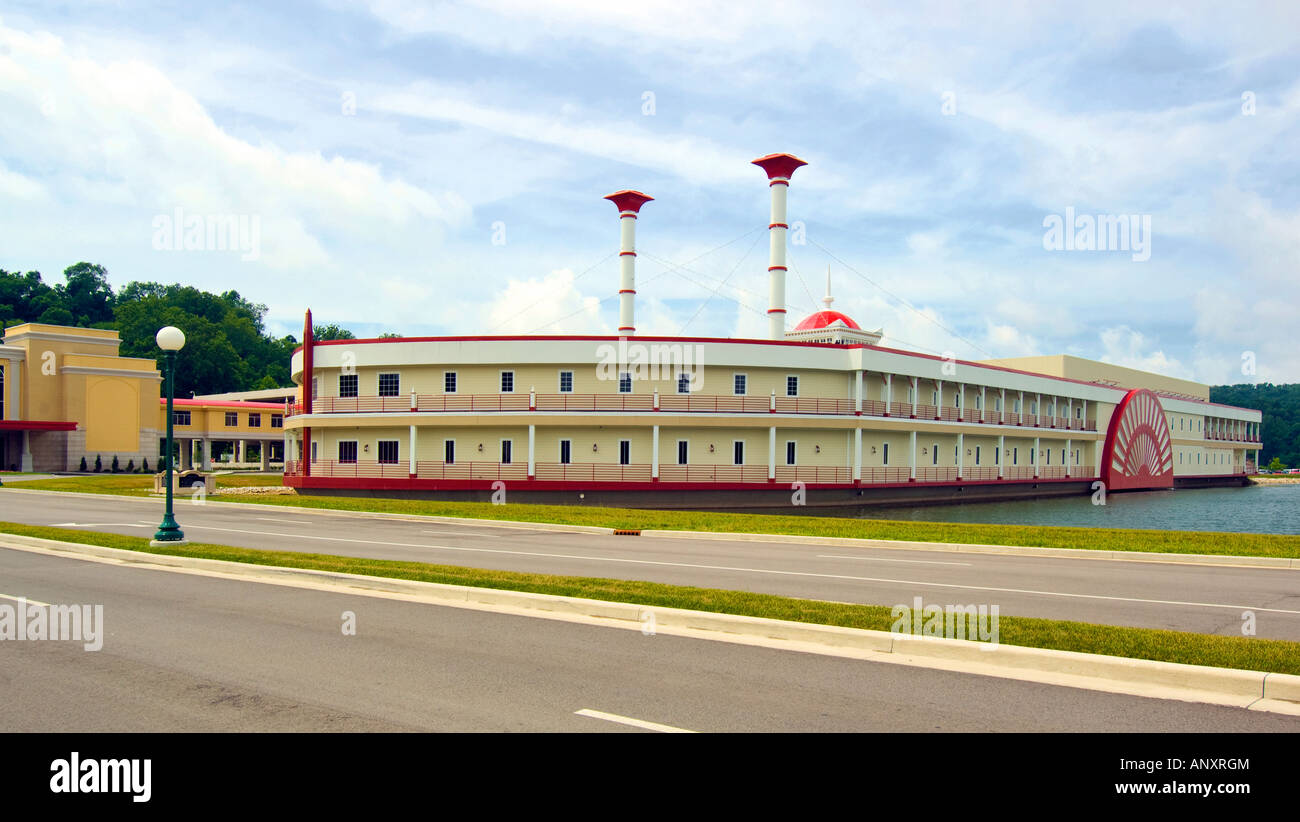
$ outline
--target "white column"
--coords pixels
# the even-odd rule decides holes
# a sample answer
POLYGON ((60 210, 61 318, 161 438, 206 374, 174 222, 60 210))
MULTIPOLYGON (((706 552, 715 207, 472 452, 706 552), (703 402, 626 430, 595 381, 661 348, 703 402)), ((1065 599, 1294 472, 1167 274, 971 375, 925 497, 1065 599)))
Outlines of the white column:
POLYGON ((269 470, 269 450, 270 440, 259 440, 258 444, 259 446, 260 471, 265 472, 269 470))
POLYGON ((1066 417, 1067 423, 1067 427, 1072 426, 1073 414, 1072 401, 1072 397, 1067 399, 1067 412, 1066 417))
POLYGON ((1087 430, 1087 417, 1088 413, 1087 404, 1087 400, 1085 399, 1081 401, 1082 403, 1082 426, 1083 430, 1087 430))
POLYGON ((957 479, 960 480, 963 476, 964 458, 965 454, 964 447, 964 433, 959 433, 957 447, 957 479))
POLYGON ((1020 391, 1018 395, 1018 424, 1024 424, 1025 409, 1024 400, 1024 392, 1020 391))
POLYGON ((605 196, 619 208, 620 224, 620 312, 619 335, 631 335, 635 332, 634 311, 635 285, 635 226, 640 206, 654 199, 640 192, 626 190, 605 196))
POLYGON ((1003 478, 1004 474, 1003 466, 1005 462, 1005 438, 1003 434, 998 436, 997 454, 995 458, 995 462, 997 467, 997 477, 999 480, 1003 478))
POLYGON ((911 416, 915 418, 917 411, 917 407, 919 395, 919 379, 916 377, 909 377, 911 387, 912 401, 912 409, 911 416))
POLYGON ((1041 393, 1036 394, 1035 411, 1035 426, 1041 426, 1041 416, 1042 406, 1041 393))
POLYGON ((892 373, 885 373, 885 403, 886 401, 885 415, 887 416, 892 413, 892 373))
POLYGON ((417 476, 418 471, 417 466, 417 427, 414 425, 410 425, 408 435, 408 459, 409 467, 408 471, 409 477, 413 478, 417 476))
POLYGON ((1001 387, 999 397, 999 424, 1005 424, 1006 389, 1001 387))
POLYGON ((1070 465, 1073 458, 1072 439, 1067 438, 1066 443, 1065 475, 1068 479, 1071 475, 1070 465))
POLYGON ((20 461, 20 470, 29 472, 34 470, 33 465, 33 457, 30 448, 30 431, 22 430, 22 451, 20 461))
POLYGON ((652 450, 651 475, 653 481, 659 479, 659 468, 660 460, 659 456, 660 436, 660 425, 652 425, 652 450))
POLYGON ((1033 459, 1034 478, 1039 478, 1039 469, 1041 458, 1040 438, 1035 436, 1033 450, 1034 450, 1033 459))
POLYGON ((938 419, 941 417, 941 410, 944 404, 943 391, 943 382, 941 379, 936 381, 936 403, 935 418, 938 419))
POLYGON ((910 432, 909 442, 910 448, 910 479, 915 482, 916 476, 917 455, 916 442, 917 432, 914 430, 910 432))
POLYGON ((1101 440, 1096 440, 1094 443, 1094 456, 1093 460, 1094 464, 1094 478, 1100 477, 1101 473, 1101 456, 1103 444, 1101 440))
POLYGON ((786 307, 785 290, 787 214, 787 197, 790 178, 796 169, 806 163, 788 154, 775 154, 752 161, 768 174, 771 199, 769 231, 769 340, 780 340, 784 338, 786 307))
POLYGON ((855 372, 855 415, 861 415, 863 407, 863 374, 860 369, 855 372))
POLYGON ((862 428, 855 428, 854 433, 854 441, 853 472, 852 478, 855 482, 861 480, 862 456, 862 428))
POLYGON ((768 471, 768 478, 771 482, 775 480, 776 454, 776 427, 769 427, 769 448, 768 471))
POLYGON ((965 389, 965 383, 959 383, 959 400, 958 404, 959 412, 959 419, 964 422, 966 418, 965 412, 966 408, 965 389))
POLYGON ((527 457, 528 461, 527 473, 528 479, 532 479, 536 476, 535 467, 535 425, 528 425, 528 453, 527 457))

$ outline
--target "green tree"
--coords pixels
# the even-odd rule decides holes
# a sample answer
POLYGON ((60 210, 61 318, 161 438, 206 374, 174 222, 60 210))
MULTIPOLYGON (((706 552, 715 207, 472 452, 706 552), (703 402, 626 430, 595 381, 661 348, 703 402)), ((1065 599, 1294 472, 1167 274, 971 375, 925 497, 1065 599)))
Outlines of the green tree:
POLYGON ((315 340, 333 340, 356 339, 355 335, 350 331, 335 324, 329 324, 325 325, 313 325, 313 336, 315 340))

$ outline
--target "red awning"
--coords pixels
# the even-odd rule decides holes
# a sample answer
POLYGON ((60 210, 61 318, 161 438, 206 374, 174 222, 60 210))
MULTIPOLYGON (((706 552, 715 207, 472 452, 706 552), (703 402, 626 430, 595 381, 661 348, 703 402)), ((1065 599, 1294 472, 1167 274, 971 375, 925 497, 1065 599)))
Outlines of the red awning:
POLYGON ((75 431, 78 424, 74 421, 33 420, 0 420, 0 431, 75 431))

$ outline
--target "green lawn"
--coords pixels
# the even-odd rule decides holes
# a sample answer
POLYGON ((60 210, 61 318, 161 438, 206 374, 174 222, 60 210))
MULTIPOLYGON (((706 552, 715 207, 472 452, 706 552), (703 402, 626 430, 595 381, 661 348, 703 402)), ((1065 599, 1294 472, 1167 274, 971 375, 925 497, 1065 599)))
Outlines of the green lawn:
MULTIPOLYGON (((512 521, 576 524, 625 529, 733 532, 953 543, 1219 555, 1300 558, 1300 535, 1230 533, 898 521, 771 514, 738 514, 522 504, 494 505, 484 502, 452 502, 421 500, 300 495, 271 496, 231 496, 230 501, 274 505, 371 512, 445 516, 512 521)), ((148 496, 153 483, 150 476, 110 475, 27 481, 16 487, 25 488, 148 496)), ((280 485, 279 476, 219 476, 217 486, 280 485)), ((211 502, 223 501, 218 495, 211 502)))
MULTIPOLYGON (((893 620, 888 606, 845 604, 772 595, 645 582, 487 570, 455 566, 252 549, 197 543, 169 548, 152 548, 147 538, 0 522, 0 532, 157 554, 198 557, 264 565, 301 568, 440 583, 578 597, 651 606, 670 607, 875 630, 889 630, 893 620)), ((1235 636, 1220 636, 1043 619, 1002 616, 999 621, 1000 642, 1004 644, 1239 669, 1300 674, 1300 643, 1235 636)))

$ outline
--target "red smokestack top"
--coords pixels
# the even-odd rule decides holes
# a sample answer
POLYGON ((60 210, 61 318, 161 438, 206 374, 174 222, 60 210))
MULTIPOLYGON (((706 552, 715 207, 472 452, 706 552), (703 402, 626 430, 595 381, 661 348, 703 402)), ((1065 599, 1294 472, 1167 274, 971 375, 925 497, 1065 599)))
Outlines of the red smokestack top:
POLYGON ((789 180, 796 169, 808 163, 790 154, 779 153, 763 156, 751 162, 766 171, 770 181, 780 178, 789 180))
POLYGON ((604 198, 613 202, 619 210, 620 214, 625 212, 638 213, 641 206, 647 202, 655 199, 639 191, 629 190, 622 190, 609 195, 604 198))

